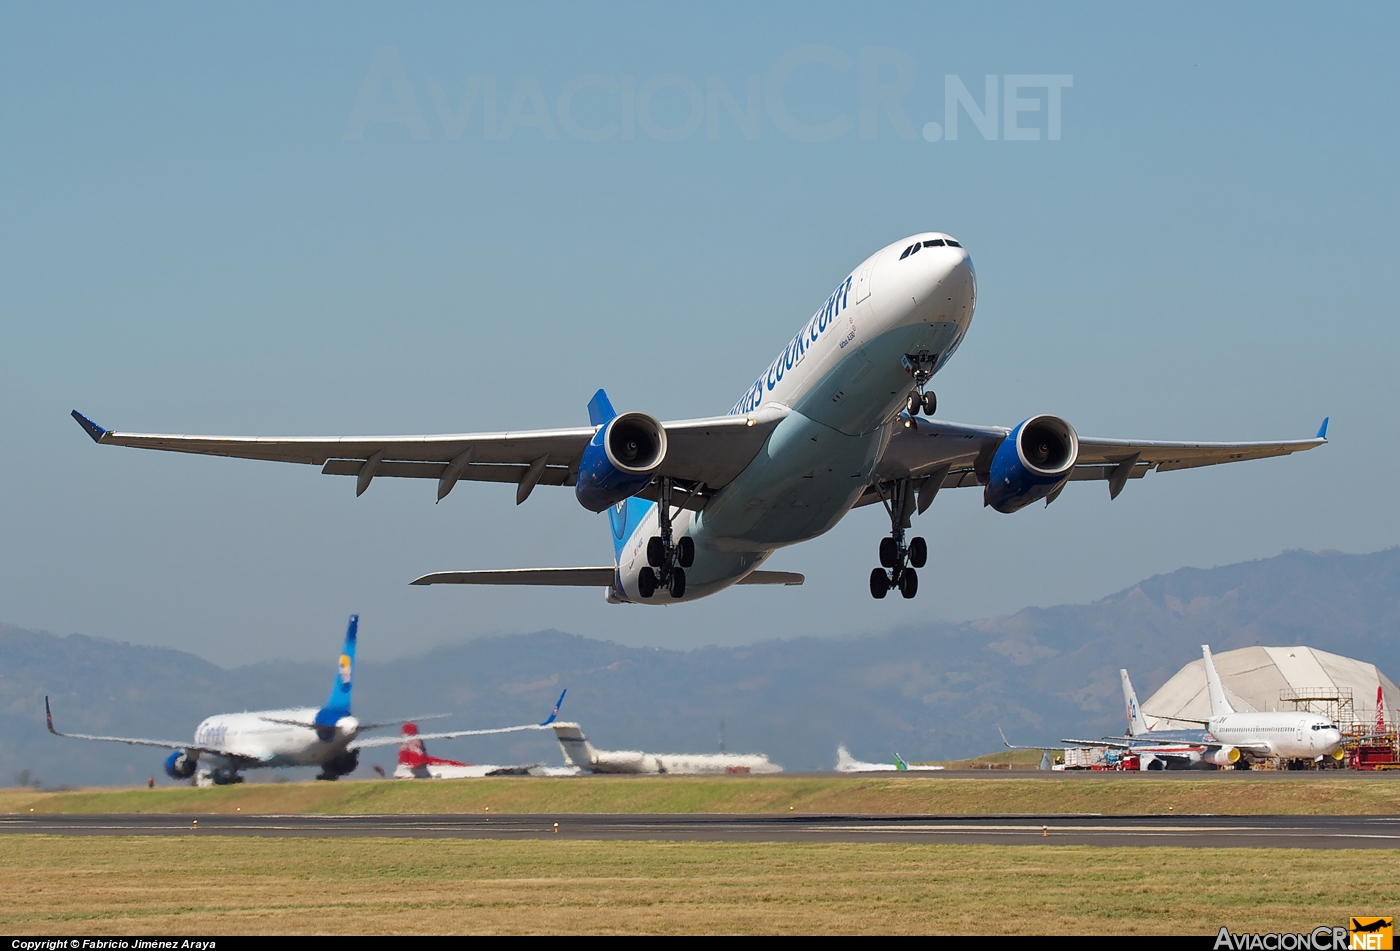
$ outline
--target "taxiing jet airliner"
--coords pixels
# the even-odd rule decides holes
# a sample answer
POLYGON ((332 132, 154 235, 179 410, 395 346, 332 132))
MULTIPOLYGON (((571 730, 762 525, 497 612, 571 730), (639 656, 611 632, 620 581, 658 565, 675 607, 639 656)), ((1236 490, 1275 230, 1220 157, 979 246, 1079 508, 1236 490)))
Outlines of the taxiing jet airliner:
POLYGON ((946 769, 941 765, 909 765, 898 753, 894 754, 892 765, 860 761, 852 757, 844 745, 838 745, 837 752, 837 772, 875 772, 898 771, 940 771, 946 769))
MULTIPOLYGON (((191 779, 202 767, 216 786, 242 782, 241 770, 264 767, 320 766, 317 779, 334 780, 355 770, 361 748, 400 744, 400 737, 361 738, 363 732, 425 717, 408 718, 381 723, 361 723, 350 714, 359 615, 351 616, 329 696, 322 708, 301 708, 217 715, 203 720, 195 731, 193 743, 64 733, 56 731, 47 696, 45 700, 48 731, 58 736, 173 749, 163 765, 171 779, 191 779)), ((502 733, 548 728, 557 714, 558 706, 545 723, 493 729, 457 731, 419 735, 419 740, 502 733)))
POLYGON ((878 251, 845 277, 726 415, 665 423, 644 412, 616 413, 602 389, 588 403, 590 426, 504 433, 373 437, 235 437, 137 434, 106 430, 75 411, 73 415, 95 441, 105 444, 318 465, 324 474, 355 476, 358 496, 378 477, 436 478, 439 501, 461 480, 514 483, 518 505, 539 485, 568 485, 586 510, 609 513, 615 555, 611 566, 437 572, 412 583, 601 586, 610 602, 665 603, 702 598, 736 584, 802 584, 802 574, 758 570, 774 550, 821 536, 854 507, 879 502, 891 520, 868 584, 875 599, 895 588, 906 598, 914 598, 929 551, 923 537, 906 538, 912 514, 924 512, 943 488, 982 487, 984 505, 1008 514, 1039 500, 1054 502, 1069 481, 1106 480, 1111 499, 1144 474, 1288 454, 1325 444, 1327 420, 1313 439, 1273 442, 1168 442, 1081 437, 1065 418, 1037 414, 1012 427, 968 425, 933 419, 937 399, 927 385, 961 345, 974 313, 977 287, 972 261, 960 242, 942 232, 909 236, 878 251))

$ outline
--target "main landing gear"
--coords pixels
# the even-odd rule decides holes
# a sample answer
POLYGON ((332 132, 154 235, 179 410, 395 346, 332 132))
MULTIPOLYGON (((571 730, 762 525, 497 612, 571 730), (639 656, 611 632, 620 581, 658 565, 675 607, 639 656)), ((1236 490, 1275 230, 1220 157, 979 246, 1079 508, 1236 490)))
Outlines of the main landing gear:
POLYGON ((902 363, 906 370, 914 379, 916 392, 910 394, 906 404, 906 410, 911 418, 922 414, 932 417, 936 412, 937 400, 935 392, 924 390, 932 377, 937 364, 937 355, 922 351, 917 354, 907 354, 902 358, 902 363))
POLYGON ((891 534, 880 541, 879 552, 880 568, 873 569, 870 576, 870 592, 875 599, 883 599, 892 588, 897 588, 905 599, 912 599, 918 591, 918 579, 916 569, 924 567, 927 559, 927 546, 923 537, 914 537, 905 545, 905 533, 909 526, 915 499, 908 478, 886 484, 889 492, 878 482, 875 487, 891 519, 891 534))
POLYGON ((695 553, 694 539, 686 535, 677 541, 673 539, 672 509, 673 482, 671 478, 662 476, 660 480, 660 498, 658 508, 660 535, 649 538, 647 546, 648 566, 641 569, 638 579, 639 594, 645 599, 651 598, 659 588, 666 590, 674 600, 684 597, 686 585, 685 569, 693 565, 695 553))

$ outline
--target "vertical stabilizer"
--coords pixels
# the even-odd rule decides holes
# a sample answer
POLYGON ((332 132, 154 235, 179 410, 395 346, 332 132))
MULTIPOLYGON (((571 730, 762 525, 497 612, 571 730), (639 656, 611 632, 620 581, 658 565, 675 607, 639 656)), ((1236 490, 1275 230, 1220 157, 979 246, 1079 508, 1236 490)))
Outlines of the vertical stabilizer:
POLYGON ((553 728, 567 762, 574 766, 590 772, 596 767, 598 760, 597 753, 587 740, 578 724, 555 721, 553 728))
POLYGON ((336 675, 326 704, 318 711, 314 722, 320 727, 333 727, 340 718, 350 716, 358 621, 358 615, 351 615, 349 621, 342 650, 338 659, 336 675))
POLYGON ((908 763, 896 752, 894 755, 894 761, 895 769, 899 771, 904 771, 908 770, 908 763))
POLYGON ((1221 681, 1213 661, 1209 645, 1202 645, 1203 657, 1212 718, 1234 713, 1234 709, 1226 698, 1221 681))
POLYGON ((1149 730, 1142 713, 1133 687, 1126 669, 1120 669, 1120 674, 1128 721, 1127 732, 1128 736, 1137 736, 1148 732, 1149 730))

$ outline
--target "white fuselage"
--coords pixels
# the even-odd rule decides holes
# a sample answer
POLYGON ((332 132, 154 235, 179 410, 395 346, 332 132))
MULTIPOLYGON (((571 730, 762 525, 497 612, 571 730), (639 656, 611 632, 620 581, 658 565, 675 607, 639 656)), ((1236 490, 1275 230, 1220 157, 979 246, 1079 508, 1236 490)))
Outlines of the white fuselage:
POLYGON ((597 750, 589 743, 577 723, 555 723, 554 729, 567 763, 586 772, 622 774, 757 774, 782 772, 782 768, 770 762, 764 754, 657 754, 638 751, 619 751, 597 750))
POLYGON ((1273 756, 1288 759, 1308 759, 1332 754, 1342 746, 1342 736, 1335 724, 1321 715, 1303 712, 1234 712, 1210 718, 1207 729, 1216 742, 1225 746, 1267 747, 1273 756))
POLYGON ((201 765, 237 769, 248 768, 252 765, 271 767, 296 766, 319 766, 346 753, 346 746, 358 736, 359 728, 353 717, 343 717, 329 733, 329 739, 323 740, 316 729, 279 721, 312 722, 318 712, 316 707, 216 715, 203 720, 195 731, 195 746, 218 747, 229 755, 205 753, 198 758, 201 765))
MULTIPOLYGON (((935 356, 934 372, 942 368, 964 338, 975 308, 976 282, 970 258, 961 247, 928 247, 902 260, 899 254, 916 238, 912 236, 878 251, 853 271, 730 412, 784 416, 754 460, 697 513, 685 510, 674 519, 674 533, 695 539, 695 564, 686 570, 685 601, 719 592, 756 569, 776 549, 811 539, 831 529, 853 507, 867 486, 915 381, 902 362, 907 353, 935 356)), ((658 512, 653 506, 619 552, 616 600, 638 600, 638 574, 646 565, 647 540, 658 533, 658 512)), ((917 239, 946 239, 946 235, 928 232, 917 239)))

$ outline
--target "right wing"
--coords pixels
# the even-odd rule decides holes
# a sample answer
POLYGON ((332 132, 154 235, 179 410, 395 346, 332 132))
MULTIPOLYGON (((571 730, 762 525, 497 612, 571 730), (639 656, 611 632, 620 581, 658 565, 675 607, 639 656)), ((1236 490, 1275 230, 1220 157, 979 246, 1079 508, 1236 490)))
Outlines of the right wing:
MULTIPOLYGON (((574 485, 581 456, 598 428, 593 426, 516 432, 368 437, 242 437, 131 433, 106 430, 75 410, 71 415, 98 444, 231 457, 319 465, 323 474, 356 476, 359 496, 375 477, 438 479, 437 499, 445 497, 459 480, 517 484, 517 505, 525 500, 536 485, 574 485)), ((716 490, 731 482, 754 458, 774 428, 788 413, 783 407, 770 406, 752 413, 663 423, 669 448, 656 476, 673 476, 688 507, 697 508, 716 490)), ((656 488, 653 484, 638 495, 655 500, 656 488)))
POLYGON ((502 728, 453 731, 434 733, 420 733, 410 736, 384 736, 352 741, 346 749, 359 749, 385 746, 398 745, 410 740, 427 740, 448 739, 466 736, 477 736, 552 729, 548 724, 526 724, 502 728))
POLYGON ((61 733, 55 729, 48 696, 45 700, 47 727, 49 732, 56 736, 88 740, 124 743, 130 745, 139 745, 170 749, 180 749, 210 754, 224 754, 222 749, 201 746, 187 742, 161 741, 137 738, 130 738, 61 733))

